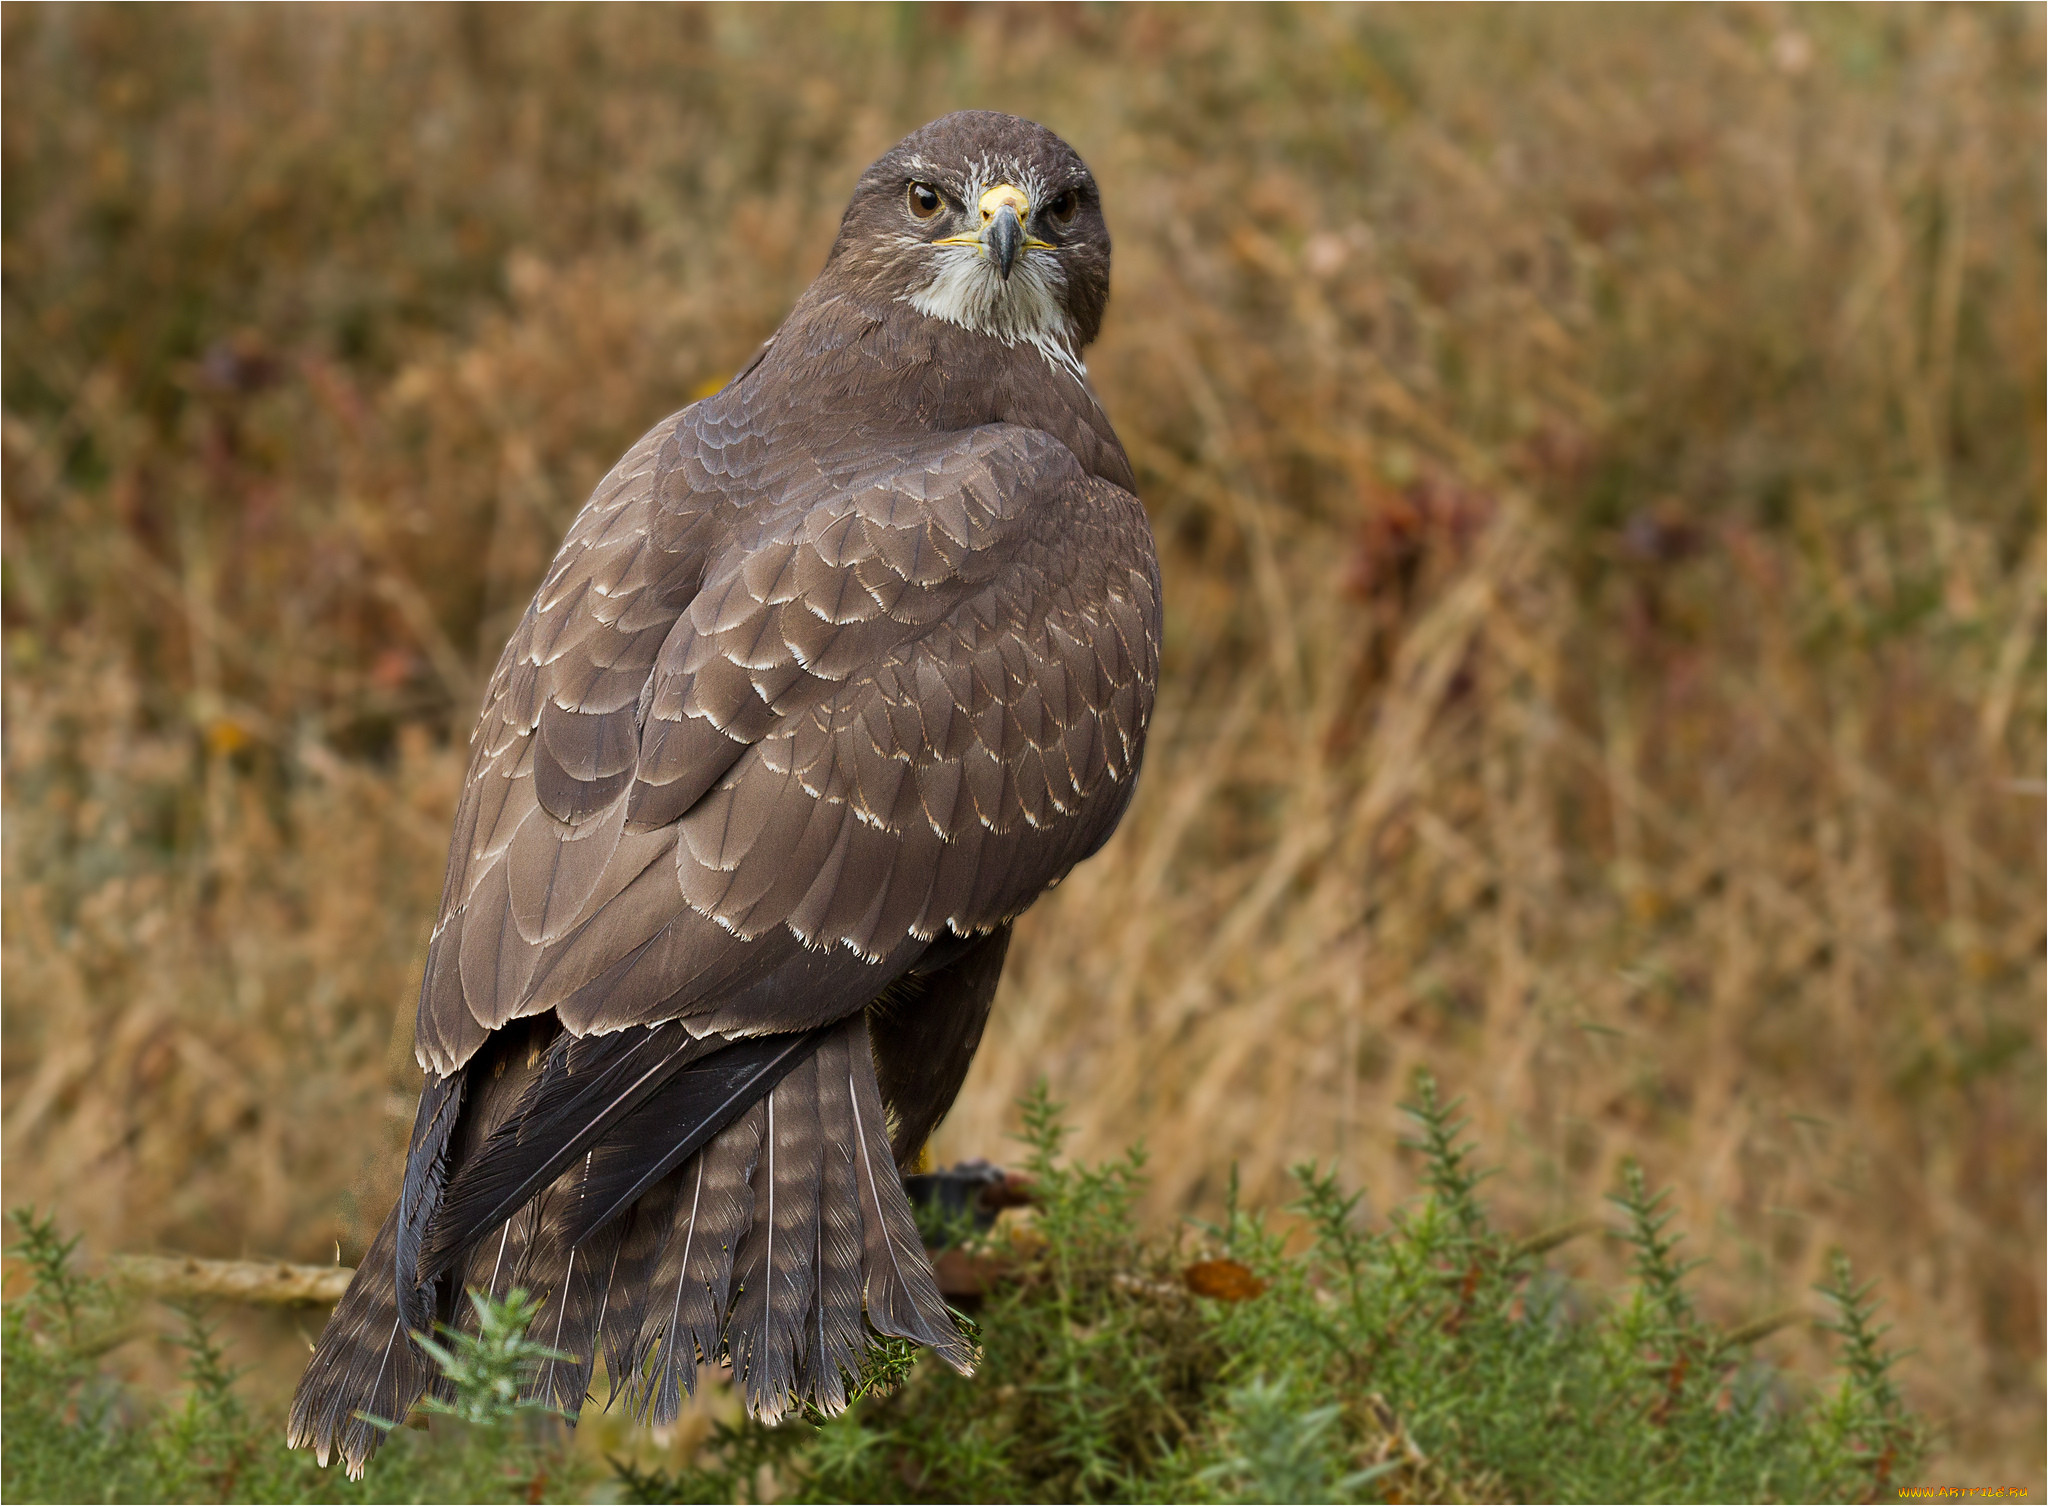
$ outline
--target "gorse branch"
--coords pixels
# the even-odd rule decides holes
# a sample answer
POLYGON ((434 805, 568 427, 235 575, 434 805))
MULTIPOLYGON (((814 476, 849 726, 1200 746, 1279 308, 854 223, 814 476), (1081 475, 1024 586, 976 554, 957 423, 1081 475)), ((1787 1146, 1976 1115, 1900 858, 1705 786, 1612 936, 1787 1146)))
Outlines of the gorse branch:
POLYGON ((1627 1215, 1628 1224, 1622 1236, 1633 1248, 1631 1269, 1641 1282, 1644 1294, 1668 1323, 1681 1326, 1691 1323, 1692 1305, 1683 1285, 1685 1276, 1704 1262, 1698 1260, 1682 1261, 1674 1254, 1684 1235, 1665 1233, 1676 1217, 1666 1206, 1670 1196, 1669 1188, 1650 1193, 1640 1165, 1632 1158, 1623 1162, 1621 1190, 1607 1198, 1627 1215))
POLYGON ((452 1403, 426 1405, 462 1421, 444 1438, 401 1429, 366 1480, 350 1482, 340 1469, 321 1470, 307 1454, 279 1448, 281 1397, 257 1403, 244 1396, 245 1372, 231 1363, 218 1331, 198 1304, 175 1305, 181 1327, 171 1341, 184 1351, 183 1394, 171 1400, 129 1389, 103 1367, 105 1351, 136 1332, 110 1286, 75 1268, 76 1239, 59 1238, 51 1221, 24 1210, 11 1216, 18 1237, 8 1253, 25 1267, 26 1288, 3 1308, 5 1451, 0 1454, 0 1495, 11 1501, 138 1500, 292 1502, 587 1499, 589 1470, 562 1449, 559 1431, 535 1435, 525 1424, 547 1420, 539 1404, 519 1401, 516 1391, 535 1363, 554 1353, 524 1336, 535 1304, 524 1298, 477 1306, 478 1331, 432 1345, 455 1385, 452 1403))
POLYGON ((8 1217, 18 1235, 10 1253, 28 1267, 31 1281, 27 1302, 28 1310, 62 1324, 62 1340, 75 1350, 84 1341, 80 1325, 89 1311, 105 1308, 108 1300, 104 1285, 73 1270, 71 1262, 82 1237, 60 1238, 52 1217, 39 1217, 31 1206, 13 1209, 8 1217))
POLYGON ((1463 1099, 1440 1103, 1435 1078, 1427 1069, 1417 1069, 1413 1084, 1414 1099, 1401 1105, 1402 1112, 1416 1125, 1416 1134, 1400 1141, 1423 1157, 1425 1182, 1465 1236, 1475 1236, 1485 1228, 1485 1216, 1474 1195, 1479 1184, 1493 1173, 1472 1166, 1470 1147, 1461 1143, 1461 1137, 1471 1121, 1456 1116, 1463 1099))
POLYGON ((1825 1407, 1815 1449, 1823 1467, 1849 1492, 1861 1487, 1867 1500, 1881 1498, 1927 1448, 1926 1424, 1906 1411, 1891 1374, 1905 1356, 1882 1345, 1889 1326, 1874 1321, 1879 1304, 1871 1296, 1875 1283, 1856 1283, 1849 1258, 1839 1249, 1830 1252, 1828 1278, 1815 1289, 1834 1306, 1835 1316, 1823 1325, 1841 1338, 1841 1381, 1825 1407))
POLYGON ((532 1339, 527 1332, 542 1304, 541 1299, 517 1287, 498 1300, 474 1290, 467 1294, 478 1323, 475 1333, 442 1325, 445 1343, 416 1333, 413 1340, 431 1357, 454 1388, 452 1400, 429 1395, 421 1404, 423 1410, 450 1416, 477 1427, 498 1427, 527 1412, 563 1416, 560 1407, 520 1394, 531 1387, 541 1366, 551 1361, 567 1361, 575 1358, 532 1339))

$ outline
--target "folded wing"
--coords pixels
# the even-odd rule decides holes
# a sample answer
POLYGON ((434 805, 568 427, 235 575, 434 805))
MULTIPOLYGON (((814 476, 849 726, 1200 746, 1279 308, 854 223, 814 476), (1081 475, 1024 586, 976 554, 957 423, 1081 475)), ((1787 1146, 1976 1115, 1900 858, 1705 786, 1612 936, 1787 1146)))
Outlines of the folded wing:
POLYGON ((551 1009, 577 1034, 678 1019, 699 1035, 810 1029, 837 1017, 841 1004, 747 984, 786 973, 798 954, 840 948, 877 993, 938 932, 986 933, 1012 917, 1103 839, 1128 799, 1156 675, 1157 584, 1144 517, 1130 494, 1085 474, 1065 447, 1039 431, 994 425, 879 447, 888 453, 793 477, 776 497, 674 496, 678 475, 716 482, 675 434, 642 442, 587 507, 499 667, 479 730, 422 998, 418 1048, 430 1070, 448 1073, 505 1021, 551 1009))

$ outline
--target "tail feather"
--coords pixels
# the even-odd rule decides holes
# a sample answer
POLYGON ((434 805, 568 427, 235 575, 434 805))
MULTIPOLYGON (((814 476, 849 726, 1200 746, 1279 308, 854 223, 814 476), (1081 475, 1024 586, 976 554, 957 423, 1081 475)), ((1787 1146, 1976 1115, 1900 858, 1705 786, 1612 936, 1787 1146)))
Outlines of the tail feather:
POLYGON ((676 1200, 686 1177, 694 1179, 699 1171, 695 1161, 669 1174, 642 1196, 622 1222, 621 1243, 602 1327, 606 1368, 611 1387, 606 1407, 639 1394, 634 1380, 638 1341, 655 1287, 655 1272, 674 1220, 676 1200))
POLYGON ((658 1092, 624 1118, 589 1153, 581 1203, 568 1237, 578 1241, 623 1215, 653 1185, 711 1141, 716 1134, 808 1058, 828 1032, 818 1030, 807 1034, 764 1037, 738 1042, 679 1070, 658 1092))
MULTIPOLYGON (((517 1287, 532 1293, 529 1248, 537 1233, 545 1199, 535 1199, 467 1253, 459 1269, 462 1280, 458 1287, 451 1276, 443 1284, 442 1310, 438 1325, 459 1333, 474 1335, 480 1327, 474 1306, 464 1294, 477 1291, 494 1300, 501 1300, 517 1287)), ((446 1402, 455 1399, 453 1385, 436 1369, 424 1393, 446 1402)))
MULTIPOLYGON (((537 1199, 521 1209, 488 1237, 475 1246, 465 1261, 464 1289, 479 1291, 494 1300, 502 1300, 515 1288, 523 1285, 529 1268, 528 1250, 536 1234, 543 1209, 543 1200, 537 1199)), ((465 1309, 463 1316, 466 1322, 474 1322, 473 1314, 465 1309)))
POLYGON ((972 1373, 970 1349, 951 1320, 937 1288, 936 1278, 918 1232, 893 1157, 865 1029, 846 1066, 846 1082, 854 1123, 851 1142, 862 1217, 864 1249, 864 1297, 869 1324, 879 1332, 926 1344, 963 1376, 972 1373))
POLYGON ((688 1063, 718 1045, 693 1037, 678 1023, 647 1030, 581 1038, 562 1036, 556 1041, 539 1076, 526 1086, 513 1110, 450 1180, 430 1217, 421 1258, 424 1275, 443 1270, 489 1230, 494 1229, 533 1196, 540 1195, 621 1120, 629 1116, 688 1063))
POLYGON ((837 1413, 873 1331, 924 1343, 965 1374, 972 1359, 941 1298, 897 1172, 865 1014, 808 1034, 700 1044, 658 1030, 574 1041, 549 1019, 501 1031, 464 1072, 430 1084, 414 1135, 405 1190, 329 1324, 294 1401, 288 1439, 361 1472, 384 1432, 361 1414, 398 1423, 428 1387, 445 1397, 449 1385, 408 1338, 437 1320, 474 1332, 464 1287, 501 1299, 516 1286, 542 1297, 532 1336, 569 1357, 544 1363, 526 1393, 577 1414, 602 1345, 614 1399, 656 1424, 675 1420, 701 1363, 729 1358, 751 1412, 771 1422, 804 1403, 837 1413), (535 1187, 507 1216, 476 1227, 515 1187, 535 1187))
POLYGON ((767 1098, 762 1152, 753 1177, 755 1215, 734 1262, 738 1289, 727 1333, 734 1380, 743 1386, 750 1411, 766 1422, 777 1422, 792 1402, 805 1339, 805 1319, 814 1285, 819 1223, 819 1185, 823 1162, 817 1106, 818 1085, 815 1055, 793 1070, 767 1098))
POLYGON ((624 1228, 618 1220, 581 1241, 574 1235, 587 1194, 588 1158, 582 1165, 563 1175, 540 1201, 536 1224, 519 1264, 518 1283, 543 1299, 530 1331, 532 1336, 559 1354, 541 1365, 521 1394, 561 1409, 573 1421, 585 1402, 624 1228))
POLYGON ((438 1206, 448 1173, 451 1141, 466 1098, 467 1073, 431 1078, 425 1087, 409 1148, 402 1191, 395 1212, 394 1280, 398 1309, 408 1330, 430 1330, 436 1302, 432 1284, 419 1281, 420 1254, 430 1214, 438 1206))
POLYGON ((398 1210, 394 1206, 332 1316, 295 1395, 286 1430, 288 1447, 310 1447, 323 1467, 333 1453, 340 1456, 351 1479, 358 1479, 386 1431, 364 1416, 380 1419, 386 1424, 402 1422, 431 1379, 432 1368, 411 1343, 394 1283, 394 1258, 397 1244, 398 1210))
POLYGON ((715 1360, 720 1353, 729 1301, 735 1251, 755 1212, 752 1179, 765 1129, 766 1104, 756 1104, 700 1153, 681 1179, 668 1238, 656 1265, 647 1314, 636 1342, 635 1361, 628 1372, 641 1386, 637 1410, 660 1426, 676 1420, 684 1394, 693 1394, 698 1359, 715 1360))
POLYGON ((655 1267, 668 1243, 668 1234, 676 1218, 676 1199, 686 1178, 696 1178, 695 1160, 654 1183, 622 1221, 618 1243, 618 1262, 612 1271, 612 1290, 604 1308, 604 1375, 610 1379, 610 1394, 603 1398, 606 1409, 640 1394, 633 1368, 639 1359, 639 1340, 655 1285, 655 1267))
POLYGON ((535 1020, 496 1035, 466 1071, 428 1080, 409 1149, 404 1191, 371 1244, 326 1327, 294 1396, 288 1431, 290 1445, 311 1447, 322 1462, 338 1451, 352 1477, 359 1477, 386 1431, 364 1415, 391 1425, 402 1421, 427 1388, 446 1389, 440 1373, 414 1345, 410 1336, 456 1316, 451 1305, 458 1296, 452 1283, 423 1284, 409 1278, 418 1268, 417 1251, 452 1164, 501 1121, 527 1081, 540 1070, 550 1022, 535 1020))
POLYGON ((810 1397, 822 1413, 835 1416, 848 1404, 844 1376, 857 1374, 866 1342, 862 1314, 862 1208, 853 1152, 854 1118, 851 1094, 838 1089, 847 1079, 854 1049, 866 1050, 864 1034, 845 1029, 820 1048, 817 1060, 819 1135, 822 1165, 814 1265, 816 1278, 805 1326, 804 1354, 797 1381, 798 1395, 810 1397))

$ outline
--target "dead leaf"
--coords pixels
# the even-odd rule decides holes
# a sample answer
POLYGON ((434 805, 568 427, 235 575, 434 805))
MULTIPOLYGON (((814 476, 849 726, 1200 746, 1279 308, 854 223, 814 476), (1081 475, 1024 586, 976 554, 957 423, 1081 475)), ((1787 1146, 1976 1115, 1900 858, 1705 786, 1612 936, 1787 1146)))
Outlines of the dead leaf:
POLYGON ((1183 1282, 1196 1295, 1234 1302, 1248 1300, 1264 1293, 1268 1285, 1245 1265, 1232 1259, 1213 1259, 1194 1263, 1183 1271, 1183 1282))

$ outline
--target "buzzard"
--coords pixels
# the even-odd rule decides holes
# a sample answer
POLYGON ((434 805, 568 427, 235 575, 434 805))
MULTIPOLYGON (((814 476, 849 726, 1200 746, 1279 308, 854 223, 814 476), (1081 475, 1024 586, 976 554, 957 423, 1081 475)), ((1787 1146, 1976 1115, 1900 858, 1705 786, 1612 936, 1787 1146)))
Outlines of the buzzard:
POLYGON ((1160 625, 1158 559, 1129 464, 1080 362, 1106 307, 1111 249, 1096 182, 1075 152, 1042 125, 994 112, 961 112, 918 129, 861 176, 823 269, 777 332, 723 390, 660 423, 628 451, 582 509, 494 671, 476 730, 418 1010, 415 1049, 427 1073, 399 1196, 321 1338, 293 1402, 288 1440, 361 1471, 383 1431, 440 1379, 409 1336, 464 1319, 464 1289, 544 1294, 534 1334, 565 1355, 534 1378, 532 1393, 575 1414, 601 1344, 615 1396, 655 1422, 673 1418, 703 1361, 727 1357, 752 1413, 770 1421, 803 1404, 838 1411, 873 1333, 923 1343, 965 1373, 972 1357, 941 1300, 899 1178, 957 1095, 984 1026, 1015 917, 1107 839, 1130 802, 1154 697, 1160 625))

